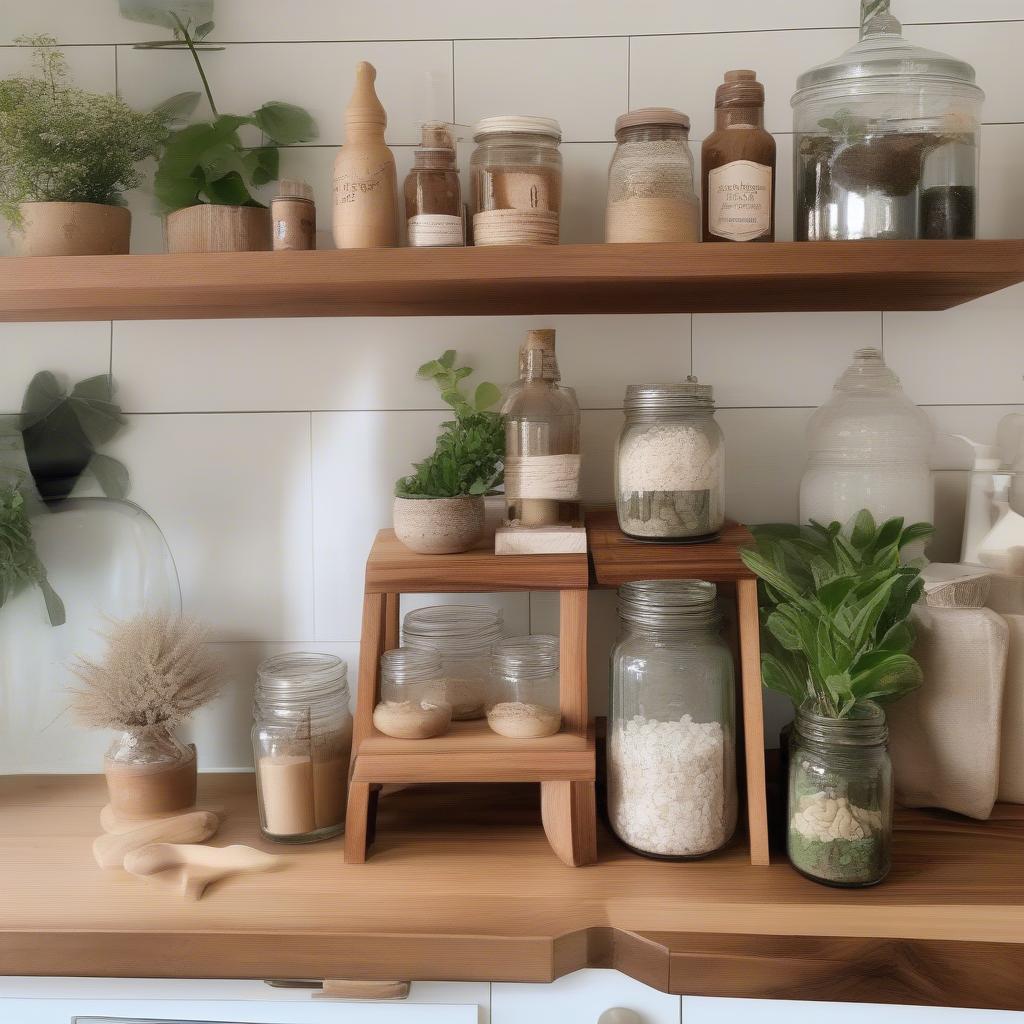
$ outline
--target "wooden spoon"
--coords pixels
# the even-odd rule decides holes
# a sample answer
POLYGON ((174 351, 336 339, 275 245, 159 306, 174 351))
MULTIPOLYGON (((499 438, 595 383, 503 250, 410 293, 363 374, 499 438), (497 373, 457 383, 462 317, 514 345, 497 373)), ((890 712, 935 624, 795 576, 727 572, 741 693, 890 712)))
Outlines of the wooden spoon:
POLYGON ((219 827, 219 820, 216 814, 209 811, 197 811, 172 817, 155 819, 131 831, 118 834, 103 834, 93 842, 93 854, 100 867, 106 869, 121 867, 127 854, 135 850, 160 842, 183 843, 200 843, 212 837, 219 827))
POLYGON ((236 874, 254 873, 272 870, 284 864, 283 859, 243 845, 236 845, 220 848, 189 844, 157 843, 130 852, 124 859, 125 870, 140 877, 151 877, 178 886, 183 897, 193 900, 200 899, 209 885, 236 874))

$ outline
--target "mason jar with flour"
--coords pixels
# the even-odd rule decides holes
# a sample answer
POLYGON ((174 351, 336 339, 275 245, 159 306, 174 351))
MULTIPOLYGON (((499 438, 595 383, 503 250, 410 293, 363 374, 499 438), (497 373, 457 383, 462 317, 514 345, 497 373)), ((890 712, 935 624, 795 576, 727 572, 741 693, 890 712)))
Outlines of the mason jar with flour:
POLYGON ((663 540, 685 540, 714 537, 724 523, 724 437, 714 417, 713 388, 690 377, 683 383, 628 385, 624 403, 625 423, 619 438, 616 459, 616 501, 619 525, 623 532, 638 539, 663 540))

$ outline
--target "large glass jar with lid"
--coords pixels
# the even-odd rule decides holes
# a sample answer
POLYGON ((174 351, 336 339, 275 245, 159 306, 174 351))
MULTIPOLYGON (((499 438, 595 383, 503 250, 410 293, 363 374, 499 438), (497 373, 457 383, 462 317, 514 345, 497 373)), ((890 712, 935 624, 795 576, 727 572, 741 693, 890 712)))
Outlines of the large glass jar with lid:
POLYGON ((479 245, 510 244, 558 244, 562 185, 562 160, 559 148, 561 133, 558 122, 550 118, 520 115, 501 115, 482 119, 472 128, 476 146, 470 166, 474 216, 474 244, 479 245))
POLYGON ((421 608, 408 612, 403 619, 402 640, 405 647, 419 651, 435 651, 441 656, 442 670, 439 677, 422 690, 421 698, 430 702, 450 704, 454 721, 482 719, 489 701, 490 659, 495 645, 503 635, 503 614, 500 608, 477 605, 436 605, 421 608))
POLYGON ((887 727, 883 709, 870 702, 856 706, 850 717, 838 719, 819 714, 811 708, 799 708, 789 740, 789 765, 787 851, 791 862, 799 872, 816 881, 838 887, 866 887, 882 881, 889 871, 892 832, 893 778, 887 746, 887 727))
POLYGON ((501 409, 506 429, 505 486, 507 519, 520 526, 531 527, 553 525, 571 516, 571 506, 579 499, 580 449, 580 410, 574 389, 563 386, 555 351, 555 330, 530 330, 519 354, 520 379, 509 390, 501 409))
POLYGON ((303 843, 325 839, 340 833, 344 827, 352 730, 346 662, 332 655, 309 653, 289 653, 267 659, 258 666, 252 731, 261 831, 266 838, 281 843, 303 843))
POLYGON ((713 389, 691 376, 684 383, 628 385, 624 403, 625 423, 618 441, 615 468, 617 513, 620 527, 625 534, 641 539, 684 540, 714 536, 724 523, 724 484, 725 462, 724 437, 714 417, 713 389))
POLYGON ((715 585, 693 579, 631 582, 619 588, 620 636, 611 656, 611 688, 607 764, 609 820, 617 838, 639 853, 659 858, 682 859, 704 856, 724 846, 734 833, 737 815, 734 666, 731 651, 720 635, 720 618, 715 585))
POLYGON ((933 436, 929 417, 904 394, 898 377, 887 367, 879 349, 867 348, 856 351, 853 362, 834 385, 832 398, 815 413, 808 426, 809 456, 800 487, 800 521, 846 522, 865 507, 879 520, 901 515, 907 523, 932 522, 934 501, 929 459, 933 436))
POLYGON ((974 238, 978 203, 978 150, 980 113, 984 94, 975 83, 975 70, 962 60, 917 46, 902 38, 900 23, 890 14, 888 0, 865 0, 861 40, 845 53, 800 75, 794 97, 795 231, 796 240, 974 238))
POLYGON ((643 108, 620 115, 615 124, 616 147, 609 169, 605 238, 606 242, 692 242, 700 239, 700 204, 694 188, 693 160, 688 141, 690 125, 689 116, 670 108, 643 108))
POLYGON ((509 738, 533 740, 558 733, 561 724, 559 660, 559 638, 547 635, 531 635, 503 639, 495 648, 492 658, 492 681, 493 703, 488 707, 487 720, 492 730, 509 738))

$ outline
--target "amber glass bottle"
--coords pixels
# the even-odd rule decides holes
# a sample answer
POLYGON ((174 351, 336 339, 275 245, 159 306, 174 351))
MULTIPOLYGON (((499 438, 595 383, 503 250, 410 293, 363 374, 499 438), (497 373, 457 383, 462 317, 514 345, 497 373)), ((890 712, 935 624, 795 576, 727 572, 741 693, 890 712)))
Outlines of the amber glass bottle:
POLYGON ((774 242, 775 224, 775 180, 776 146, 773 136, 764 129, 764 87, 750 70, 726 71, 724 83, 717 88, 715 110, 715 130, 704 142, 702 148, 702 236, 704 241, 774 242))

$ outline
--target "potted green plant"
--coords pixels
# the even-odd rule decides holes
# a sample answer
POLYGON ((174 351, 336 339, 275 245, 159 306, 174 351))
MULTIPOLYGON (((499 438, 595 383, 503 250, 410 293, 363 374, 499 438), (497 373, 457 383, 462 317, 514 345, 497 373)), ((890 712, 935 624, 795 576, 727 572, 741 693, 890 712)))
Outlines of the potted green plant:
POLYGON ((136 111, 116 96, 91 93, 69 85, 65 56, 51 36, 19 37, 18 44, 34 47, 35 73, 0 80, 0 213, 12 224, 20 253, 31 256, 124 254, 129 251, 131 215, 122 204, 122 194, 141 183, 137 163, 154 154, 168 132, 169 112, 161 108, 147 113, 136 111))
MULTIPOLYGON (((307 111, 291 104, 271 100, 250 114, 222 114, 217 107, 198 52, 212 47, 200 45, 215 27, 212 19, 193 27, 190 21, 171 9, 158 20, 173 27, 173 39, 140 44, 138 48, 187 49, 192 55, 212 117, 208 120, 189 125, 171 134, 162 148, 154 180, 154 193, 165 214, 165 241, 168 252, 250 251, 271 249, 271 221, 269 209, 256 199, 252 191, 277 179, 279 172, 279 146, 308 141, 317 137, 316 123, 307 111), (248 126, 263 133, 260 145, 246 145, 240 132, 248 126)), ((186 104, 199 94, 183 94, 168 101, 166 105, 186 104)), ((143 20, 151 20, 151 10, 143 20)))
POLYGON ((462 395, 461 382, 473 372, 469 367, 455 367, 456 351, 447 349, 440 357, 421 366, 418 372, 419 379, 432 380, 438 386, 442 398, 454 411, 454 419, 443 423, 432 454, 414 466, 415 473, 397 480, 393 510, 394 529, 399 540, 413 551, 428 554, 453 553, 468 550, 481 540, 484 532, 484 497, 502 482, 505 451, 504 422, 500 414, 490 410, 501 398, 499 388, 486 381, 477 387, 471 400, 462 395))
POLYGON ((791 862, 802 874, 826 884, 847 887, 872 886, 883 879, 889 870, 892 823, 892 779, 884 707, 921 685, 922 671, 910 653, 914 640, 909 613, 924 591, 919 567, 902 563, 900 554, 908 545, 932 534, 932 526, 922 523, 905 527, 901 517, 877 525, 869 511, 863 509, 844 530, 839 523, 755 528, 756 549, 742 552, 743 561, 760 578, 763 650, 761 667, 764 685, 791 697, 797 714, 788 743, 789 776, 786 844, 791 862))

